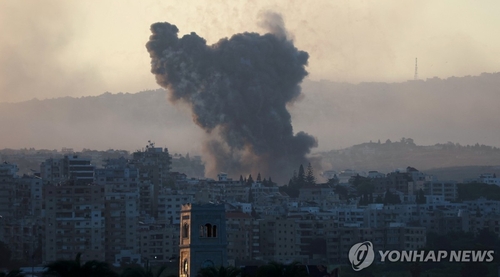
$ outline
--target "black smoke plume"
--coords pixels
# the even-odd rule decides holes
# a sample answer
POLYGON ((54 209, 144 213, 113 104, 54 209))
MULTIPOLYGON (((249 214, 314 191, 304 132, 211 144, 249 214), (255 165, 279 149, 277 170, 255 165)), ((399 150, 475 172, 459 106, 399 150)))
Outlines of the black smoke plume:
POLYGON ((306 67, 309 54, 295 48, 292 41, 287 39, 280 15, 269 13, 264 22, 274 32, 263 35, 255 33, 241 33, 222 39, 214 45, 207 45, 205 40, 194 33, 178 38, 178 27, 169 23, 156 23, 151 26, 152 34, 146 46, 151 58, 151 72, 155 75, 158 84, 168 89, 171 102, 182 101, 188 103, 192 110, 194 122, 205 130, 208 135, 204 145, 204 151, 209 154, 211 160, 207 163, 207 173, 212 174, 223 171, 235 176, 242 174, 259 172, 264 176, 272 176, 274 180, 285 181, 300 164, 305 162, 305 155, 318 144, 315 138, 303 132, 294 135, 290 115, 286 108, 286 104, 294 102, 301 93, 300 83, 307 74, 306 67))

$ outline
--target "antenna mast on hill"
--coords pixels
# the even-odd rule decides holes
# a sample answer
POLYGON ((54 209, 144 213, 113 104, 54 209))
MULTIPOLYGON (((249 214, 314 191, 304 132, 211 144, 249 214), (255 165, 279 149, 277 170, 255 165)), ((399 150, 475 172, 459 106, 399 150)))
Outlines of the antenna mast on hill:
POLYGON ((417 57, 415 60, 415 67, 414 80, 418 80, 418 72, 417 61, 417 57))

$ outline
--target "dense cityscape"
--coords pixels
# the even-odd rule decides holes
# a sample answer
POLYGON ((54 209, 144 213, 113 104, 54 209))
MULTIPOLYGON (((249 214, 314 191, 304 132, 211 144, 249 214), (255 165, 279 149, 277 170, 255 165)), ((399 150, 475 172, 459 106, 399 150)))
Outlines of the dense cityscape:
POLYGON ((0 277, 457 277, 500 277, 500 107, 500 39, 493 35, 500 25, 500 1, 405 1, 316 0, 311 2, 280 0, 226 1, 97 1, 0 1, 0 230, 0 277))
MULTIPOLYGON (((500 180, 495 174, 483 174, 472 180, 441 180, 409 166, 386 174, 377 171, 359 172, 352 170, 315 172, 311 165, 299 165, 286 185, 273 183, 272 176, 250 175, 232 179, 226 173, 220 173, 214 178, 193 177, 172 170, 172 164, 181 165, 180 160, 192 160, 201 163, 200 158, 170 154, 167 149, 150 144, 129 156, 126 151, 108 151, 108 158, 101 155, 85 156, 70 149, 63 149, 57 157, 48 158, 40 163, 39 169, 21 175, 17 165, 4 160, 0 166, 0 238, 2 250, 0 267, 11 268, 23 267, 40 270, 47 264, 59 260, 72 260, 80 252, 82 261, 103 260, 117 269, 133 265, 171 266, 176 271, 180 261, 181 208, 187 204, 199 205, 208 204, 223 206, 224 227, 219 225, 218 236, 224 238, 225 264, 240 267, 261 265, 271 261, 286 264, 297 262, 306 265, 323 265, 330 268, 346 265, 349 250, 353 244, 369 240, 377 249, 400 250, 426 249, 439 237, 462 233, 500 236, 500 201, 487 199, 494 195, 490 193, 467 198, 469 188, 499 188, 500 180), (106 158, 97 167, 93 159, 106 158), (326 179, 324 183, 317 182, 318 177, 326 179)), ((189 230, 193 234, 199 230, 189 230)))

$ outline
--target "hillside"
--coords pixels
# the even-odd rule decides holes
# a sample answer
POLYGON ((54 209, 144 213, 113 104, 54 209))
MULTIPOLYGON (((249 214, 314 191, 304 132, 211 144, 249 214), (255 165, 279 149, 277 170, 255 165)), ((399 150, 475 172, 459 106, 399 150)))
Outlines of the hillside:
POLYGON ((476 178, 479 174, 487 172, 500 172, 500 148, 477 144, 464 146, 457 144, 449 143, 430 146, 422 146, 416 145, 412 139, 407 139, 403 138, 397 142, 387 141, 382 143, 376 142, 365 143, 353 146, 345 149, 319 153, 315 156, 321 159, 323 169, 332 169, 338 171, 346 169, 354 169, 360 171, 364 171, 375 170, 386 173, 394 170, 398 168, 414 167, 429 174, 433 174, 437 176, 441 179, 453 179, 459 181, 469 178, 476 178))
POLYGON ((168 104, 166 90, 145 91, 133 94, 127 93, 121 93, 115 94, 107 93, 97 96, 74 98, 70 97, 41 100, 34 100, 18 103, 0 103, 0 148, 23 148, 28 147, 50 149, 59 149, 66 147, 78 149, 87 148, 104 150, 111 149, 125 149, 131 151, 136 150, 141 147, 149 140, 157 140, 158 146, 166 147, 179 142, 186 142, 194 143, 192 138, 198 130, 193 126, 190 116, 181 109, 168 104))
MULTIPOLYGON (((431 148, 406 149, 402 152, 382 155, 363 142, 390 139, 397 142, 403 137, 412 137, 418 145, 433 145, 450 141, 464 145, 484 144, 499 147, 500 127, 498 103, 500 103, 500 73, 484 73, 479 76, 453 77, 445 79, 432 79, 394 83, 370 83, 350 84, 325 81, 305 81, 302 85, 303 97, 288 107, 295 132, 305 131, 318 138, 319 147, 312 151, 324 153, 336 148, 339 154, 334 157, 327 156, 326 161, 335 168, 372 166, 377 158, 377 168, 384 169, 404 166, 408 164, 424 168, 471 165, 498 165, 498 158, 476 152, 458 152, 442 150, 439 156, 429 152, 431 148), (353 150, 338 150, 361 144, 353 154, 344 154, 353 150)), ((159 89, 134 93, 105 93, 101 95, 76 98, 70 97, 12 103, 0 103, 0 148, 13 148, 60 149, 65 146, 78 150, 84 148, 101 150, 114 149, 136 150, 149 140, 155 141, 158 146, 166 147, 180 153, 190 153, 200 155, 202 151, 200 142, 204 134, 192 121, 191 116, 182 106, 170 104, 166 90, 159 89)), ((392 147, 382 145, 380 149, 392 147)))

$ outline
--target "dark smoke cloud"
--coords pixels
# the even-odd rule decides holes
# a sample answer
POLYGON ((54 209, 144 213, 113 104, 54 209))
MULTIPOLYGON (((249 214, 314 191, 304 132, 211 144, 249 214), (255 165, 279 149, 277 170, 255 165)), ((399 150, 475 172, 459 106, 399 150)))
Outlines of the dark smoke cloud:
POLYGON ((158 83, 169 90, 171 102, 181 101, 189 104, 192 110, 195 123, 204 129, 208 135, 204 148, 209 155, 208 174, 214 174, 222 170, 232 175, 261 172, 265 176, 271 176, 276 180, 284 181, 299 164, 305 162, 305 155, 309 153, 311 148, 318 146, 315 138, 303 132, 294 135, 290 115, 286 108, 287 104, 297 99, 301 92, 300 83, 307 74, 305 69, 308 59, 308 53, 298 50, 287 37, 281 16, 269 12, 262 26, 270 26, 273 33, 262 35, 255 33, 245 33, 233 35, 230 39, 225 38, 213 45, 207 45, 205 40, 195 33, 178 38, 178 27, 169 23, 156 23, 151 26, 152 35, 146 46, 152 60, 152 71, 158 83))
POLYGON ((291 40, 290 34, 287 31, 285 27, 283 19, 281 15, 277 13, 269 11, 264 11, 259 14, 261 20, 260 21, 258 25, 276 36, 281 39, 286 39, 291 40))

